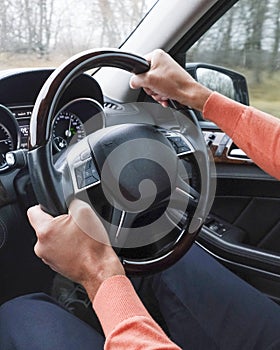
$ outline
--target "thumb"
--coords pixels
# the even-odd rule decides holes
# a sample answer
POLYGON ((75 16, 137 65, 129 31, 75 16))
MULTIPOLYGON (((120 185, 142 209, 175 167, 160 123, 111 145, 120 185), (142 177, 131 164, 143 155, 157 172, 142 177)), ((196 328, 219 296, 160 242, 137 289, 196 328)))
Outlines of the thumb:
POLYGON ((35 229, 41 225, 43 223, 41 222, 52 221, 53 219, 53 217, 45 212, 40 208, 40 205, 35 205, 37 206, 30 207, 27 212, 28 220, 29 218, 30 223, 33 227, 35 229))

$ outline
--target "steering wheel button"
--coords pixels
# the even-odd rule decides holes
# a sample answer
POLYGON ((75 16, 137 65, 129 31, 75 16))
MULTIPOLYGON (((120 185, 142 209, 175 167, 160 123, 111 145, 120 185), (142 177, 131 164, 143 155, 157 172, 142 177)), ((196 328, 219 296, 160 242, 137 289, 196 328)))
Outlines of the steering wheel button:
POLYGON ((85 169, 84 176, 86 178, 88 178, 92 176, 92 172, 91 169, 85 169))
POLYGON ((90 169, 93 165, 93 162, 91 158, 90 160, 89 160, 85 163, 85 167, 86 169, 90 169))
POLYGON ((96 169, 94 168, 92 168, 91 171, 93 177, 95 177, 99 182, 100 178, 99 175, 96 169))
POLYGON ((187 146, 186 142, 182 139, 180 139, 180 140, 176 142, 177 147, 182 147, 187 146))
POLYGON ((91 177, 87 177, 85 180, 85 186, 88 186, 98 181, 99 180, 95 179, 92 175, 91 177))
POLYGON ((99 175, 96 169, 92 159, 90 159, 90 160, 86 162, 85 167, 85 178, 93 176, 98 182, 100 179, 99 175))
POLYGON ((181 138, 179 137, 172 137, 172 141, 176 144, 178 144, 181 140, 181 138))
POLYGON ((179 147, 177 153, 177 154, 181 154, 190 152, 191 151, 189 147, 187 146, 182 146, 184 147, 179 147))
POLYGON ((85 182, 83 176, 79 175, 81 174, 78 175, 76 174, 77 187, 80 189, 84 187, 85 187, 85 182))
POLYGON ((90 158, 90 150, 87 150, 83 152, 80 154, 80 160, 83 161, 89 158, 90 158))

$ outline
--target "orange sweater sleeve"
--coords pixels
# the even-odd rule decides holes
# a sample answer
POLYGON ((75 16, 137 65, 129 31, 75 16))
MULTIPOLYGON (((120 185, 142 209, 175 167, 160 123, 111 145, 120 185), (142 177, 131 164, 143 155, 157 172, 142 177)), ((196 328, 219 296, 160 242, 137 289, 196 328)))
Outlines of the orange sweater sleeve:
POLYGON ((217 124, 220 128, 232 138, 236 145, 242 149, 256 164, 268 173, 278 179, 280 179, 280 119, 277 118, 251 107, 246 106, 236 102, 214 91, 204 105, 203 114, 205 118, 210 120, 217 124))
POLYGON ((135 349, 152 350, 156 349, 161 350, 179 350, 180 348, 174 344, 152 318, 147 311, 137 295, 129 279, 125 276, 113 276, 102 283, 93 301, 93 307, 100 321, 106 337, 104 350, 116 349, 120 350, 135 349))

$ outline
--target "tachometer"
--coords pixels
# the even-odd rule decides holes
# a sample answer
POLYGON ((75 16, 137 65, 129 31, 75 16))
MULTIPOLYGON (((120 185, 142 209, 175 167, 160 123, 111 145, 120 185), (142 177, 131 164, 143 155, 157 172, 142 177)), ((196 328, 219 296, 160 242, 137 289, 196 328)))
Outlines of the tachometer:
POLYGON ((71 141, 77 142, 83 139, 86 135, 85 129, 83 124, 79 117, 72 113, 67 112, 62 110, 54 119, 52 129, 52 134, 53 144, 56 150, 60 151, 64 149, 69 145, 71 141))
POLYGON ((6 166, 7 165, 5 155, 6 157, 6 153, 13 150, 14 149, 14 145, 13 138, 11 134, 7 128, 1 123, 0 124, 0 169, 6 166))

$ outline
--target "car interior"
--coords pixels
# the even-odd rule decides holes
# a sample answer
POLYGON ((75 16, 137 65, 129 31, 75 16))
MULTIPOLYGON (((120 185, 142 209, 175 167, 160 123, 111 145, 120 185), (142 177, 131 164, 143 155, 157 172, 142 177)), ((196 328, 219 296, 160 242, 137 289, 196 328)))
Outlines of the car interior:
MULTIPOLYGON (((216 124, 204 119, 200 113, 172 102, 170 108, 164 109, 141 90, 132 90, 129 86, 130 74, 145 72, 149 67, 143 56, 157 48, 163 48, 199 82, 248 106, 251 102, 250 84, 252 72, 228 63, 223 54, 219 62, 208 53, 209 41, 217 46, 220 25, 223 29, 229 18, 238 26, 237 13, 249 4, 243 0, 188 0, 163 1, 158 0, 151 8, 125 41, 116 49, 91 49, 72 58, 57 68, 49 67, 45 68, 35 67, 0 70, 0 298, 0 304, 19 295, 42 291, 54 296, 79 315, 88 309, 89 303, 82 288, 59 276, 35 256, 33 249, 37 238, 25 214, 30 206, 40 203, 44 209, 55 215, 67 212, 67 203, 75 196, 82 198, 89 196, 98 212, 108 224, 109 235, 129 274, 143 275, 156 272, 173 264, 194 244, 198 245, 229 269, 276 302, 280 304, 280 183, 253 163, 216 124), (136 232, 160 217, 170 195, 164 176, 154 175, 161 191, 158 198, 148 210, 142 208, 141 215, 127 215, 126 203, 122 203, 123 208, 116 210, 100 186, 100 179, 108 190, 112 185, 112 178, 102 179, 101 171, 105 158, 113 150, 100 144, 100 140, 119 146, 123 142, 131 142, 136 136, 165 144, 171 162, 180 162, 180 190, 187 193, 169 207, 167 218, 156 232, 156 241, 134 242, 126 232, 121 243, 116 240, 120 229, 128 227, 136 232), (166 236, 164 230, 171 223, 175 228, 166 236), (92 174, 88 177, 84 176, 89 167, 92 174), (93 161, 89 156, 90 151, 96 155, 93 161), (111 237, 111 224, 116 226, 111 237), (205 176, 198 171, 203 166, 205 176), (204 192, 208 194, 204 203, 204 192)), ((146 175, 142 169, 147 168, 149 174, 159 172, 158 168, 139 161, 133 174, 121 184, 135 202, 139 193, 135 189, 146 175)), ((139 151, 147 155, 147 144, 136 145, 135 159, 140 158, 139 151)), ((122 150, 121 156, 124 167, 130 161, 131 153, 122 150)), ((158 153, 152 149, 149 157, 158 157, 158 153)), ((175 173, 173 182, 179 181, 175 173)), ((114 180, 119 174, 112 174, 114 180)))

